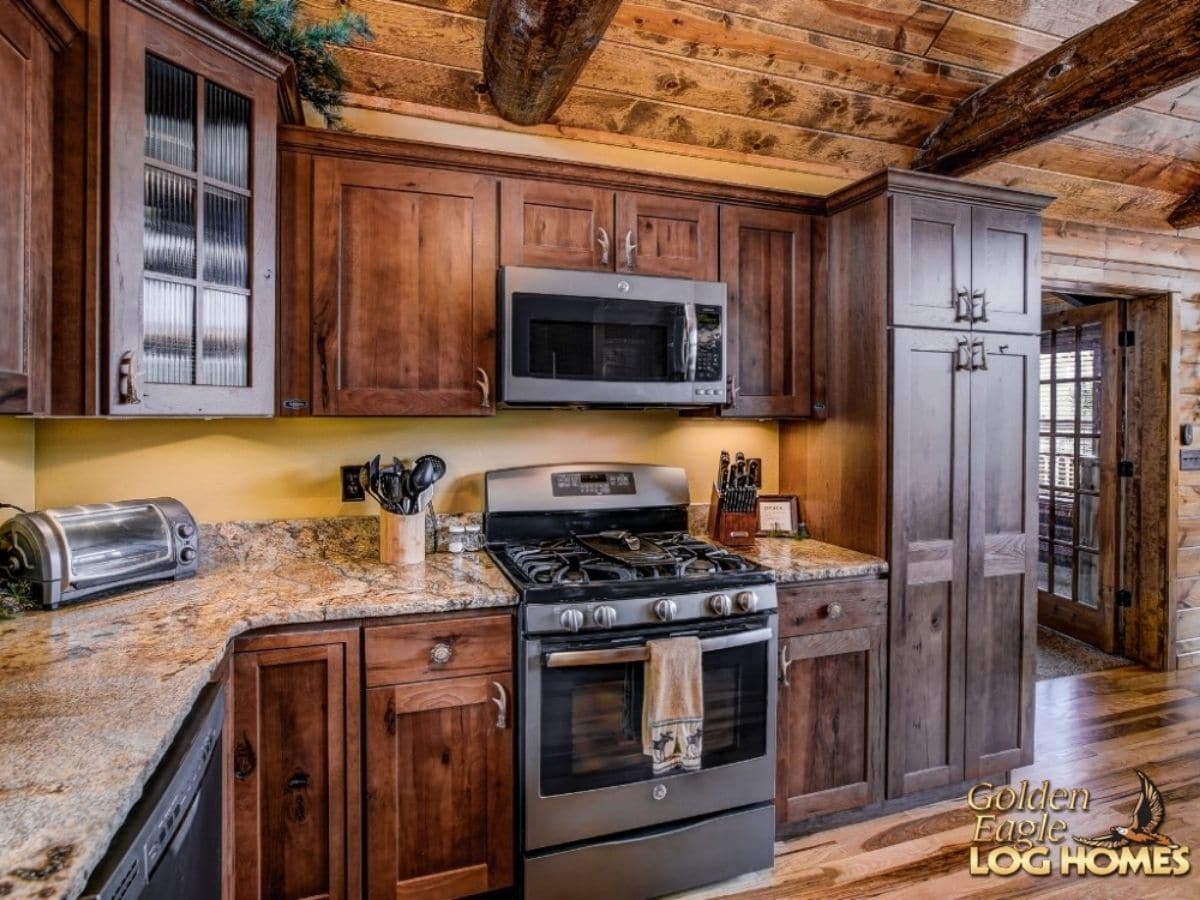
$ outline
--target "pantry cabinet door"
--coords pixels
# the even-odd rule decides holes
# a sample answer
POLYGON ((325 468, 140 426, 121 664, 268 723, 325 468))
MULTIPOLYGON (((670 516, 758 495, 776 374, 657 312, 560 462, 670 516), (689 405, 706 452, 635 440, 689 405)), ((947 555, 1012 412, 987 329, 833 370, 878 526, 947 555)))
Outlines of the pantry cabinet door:
POLYGON ((989 335, 974 337, 976 367, 971 375, 971 414, 970 563, 966 650, 965 778, 1001 773, 1033 762, 1034 696, 1036 673, 1037 605, 1037 430, 1040 340, 1034 336, 989 335))
POLYGON ((511 671, 484 675, 370 688, 365 692, 367 897, 374 898, 467 896, 513 885, 513 720, 511 671))
POLYGON ((1039 214, 976 206, 972 213, 972 312, 973 330, 1033 334, 1040 332, 1041 314, 1041 218, 1039 214))
POLYGON ((891 200, 892 236, 892 301, 891 320, 894 325, 969 330, 971 325, 972 208, 966 203, 896 194, 891 200))
POLYGON ((512 179, 501 184, 501 264, 507 266, 523 266, 586 270, 613 271, 617 249, 613 226, 614 194, 611 190, 568 184, 512 179))
POLYGON ((316 415, 488 415, 494 412, 496 243, 496 180, 484 176, 424 169, 393 163, 319 157, 313 163, 312 322, 312 409, 316 415))
POLYGON ((719 256, 718 247, 718 206, 714 203, 646 194, 623 192, 617 195, 617 211, 616 228, 618 243, 616 258, 617 271, 648 275, 666 276, 709 281, 717 281, 719 256))
POLYGON ((970 387, 970 336, 954 332, 893 329, 892 450, 893 499, 892 503, 888 795, 893 797, 960 782, 963 778, 963 723, 966 610, 968 582, 970 387))

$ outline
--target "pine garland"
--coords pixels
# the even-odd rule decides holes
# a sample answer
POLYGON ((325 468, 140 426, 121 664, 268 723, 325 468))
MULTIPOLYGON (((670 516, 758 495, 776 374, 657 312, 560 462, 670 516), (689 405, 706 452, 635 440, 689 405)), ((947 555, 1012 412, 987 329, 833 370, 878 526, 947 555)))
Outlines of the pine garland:
POLYGON ((369 41, 374 38, 365 16, 345 8, 334 18, 327 21, 299 23, 297 19, 297 0, 199 0, 200 4, 216 17, 255 37, 270 50, 293 59, 300 96, 314 107, 331 128, 342 124, 338 110, 343 104, 346 75, 330 50, 331 46, 346 47, 358 40, 369 41))

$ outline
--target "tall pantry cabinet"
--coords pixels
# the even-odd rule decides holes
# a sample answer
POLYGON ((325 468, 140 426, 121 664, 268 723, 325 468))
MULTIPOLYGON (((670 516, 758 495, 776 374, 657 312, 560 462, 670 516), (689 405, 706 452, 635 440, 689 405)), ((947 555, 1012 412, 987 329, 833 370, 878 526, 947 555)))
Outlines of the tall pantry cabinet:
POLYGON ((815 537, 888 558, 891 573, 888 609, 888 701, 886 794, 892 798, 1009 770, 1032 761, 1036 625, 1036 488, 1040 302, 1040 214, 1050 197, 890 170, 830 198, 829 264, 828 422, 786 424, 783 428, 782 489, 806 497, 806 521, 815 537))

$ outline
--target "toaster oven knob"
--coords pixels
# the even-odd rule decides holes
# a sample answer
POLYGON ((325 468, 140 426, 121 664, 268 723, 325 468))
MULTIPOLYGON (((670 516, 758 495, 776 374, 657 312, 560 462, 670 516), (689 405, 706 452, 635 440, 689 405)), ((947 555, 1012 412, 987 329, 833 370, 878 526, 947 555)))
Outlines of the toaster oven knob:
POLYGON ((668 622, 674 619, 677 613, 677 604, 672 600, 668 598, 662 598, 655 603, 654 608, 654 612, 658 619, 665 622, 668 622))
POLYGON ((758 600, 757 594, 753 591, 748 590, 739 592, 736 597, 738 608, 743 612, 750 613, 756 611, 758 600))
POLYGON ((616 624, 618 615, 617 611, 613 606, 603 605, 596 608, 593 612, 593 619, 596 625, 605 628, 611 628, 616 624))
POLYGON ((580 630, 584 623, 584 618, 582 612, 577 609, 568 609, 563 612, 560 617, 560 622, 563 628, 572 632, 576 632, 580 630))
POLYGON ((720 616, 727 616, 731 614, 732 610, 732 602, 730 597, 726 594, 715 594, 709 598, 709 605, 713 614, 720 616))
POLYGON ((195 549, 191 547, 185 547, 179 552, 180 560, 185 563, 191 563, 196 559, 197 553, 195 549))
POLYGON ((195 527, 189 523, 181 523, 177 528, 177 533, 179 537, 186 540, 192 537, 195 533, 195 527))

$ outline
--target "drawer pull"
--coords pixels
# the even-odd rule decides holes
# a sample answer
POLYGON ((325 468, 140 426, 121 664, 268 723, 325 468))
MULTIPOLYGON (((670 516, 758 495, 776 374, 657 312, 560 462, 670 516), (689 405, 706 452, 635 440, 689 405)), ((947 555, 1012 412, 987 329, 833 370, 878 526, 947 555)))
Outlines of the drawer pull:
POLYGON ((788 678, 788 669, 793 661, 791 656, 789 644, 785 643, 780 648, 779 662, 780 668, 780 680, 785 687, 790 687, 790 682, 788 678))
POLYGON ((444 642, 438 642, 432 648, 430 652, 430 664, 437 666, 443 666, 449 664, 453 657, 453 650, 451 646, 444 642))
POLYGON ((496 728, 502 730, 507 728, 508 700, 507 693, 503 685, 498 682, 492 682, 493 686, 498 693, 498 697, 492 698, 492 702, 496 704, 497 708, 496 728))
POLYGON ((844 610, 841 602, 830 602, 826 608, 827 617, 834 620, 839 619, 843 614, 844 610))

